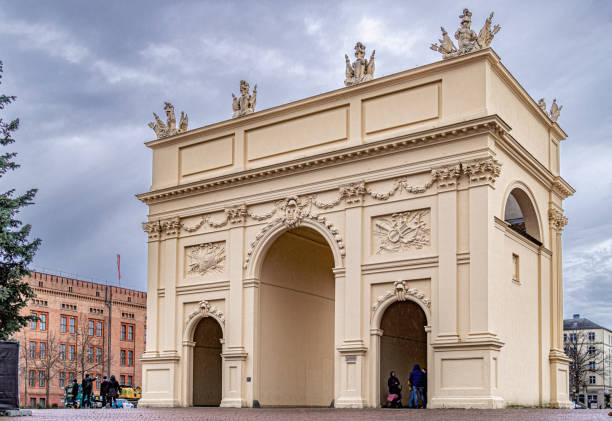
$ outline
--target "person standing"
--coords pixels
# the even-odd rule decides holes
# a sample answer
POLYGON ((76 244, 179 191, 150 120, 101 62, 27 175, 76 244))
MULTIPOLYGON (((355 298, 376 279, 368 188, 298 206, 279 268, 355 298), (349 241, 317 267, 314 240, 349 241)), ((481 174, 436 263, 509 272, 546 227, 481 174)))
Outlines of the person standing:
POLYGON ((82 396, 81 407, 86 407, 90 408, 91 406, 92 381, 89 374, 86 374, 84 379, 82 381, 82 396))
POLYGON ((102 408, 106 408, 110 383, 106 376, 103 376, 103 379, 101 385, 100 392, 102 399, 102 408))
MULTIPOLYGON (((413 408, 418 408, 423 407, 419 403, 419 394, 423 399, 423 394, 424 382, 423 384, 424 374, 421 369, 419 364, 415 364, 411 373, 410 374, 409 380, 413 387, 412 393, 410 398, 409 407, 413 408)), ((424 401, 423 404, 424 407, 424 401)))
POLYGON ((109 401, 111 405, 111 408, 113 408, 113 403, 115 408, 117 405, 117 398, 120 392, 120 386, 116 379, 114 375, 111 375, 109 383, 108 393, 109 401))
POLYGON ((426 409, 427 401, 427 372, 426 368, 422 368, 423 376, 423 386, 421 400, 422 398, 422 407, 426 409))
POLYGON ((73 408, 77 409, 77 399, 79 390, 79 386, 76 377, 75 379, 74 377, 73 382, 71 389, 71 400, 73 408))

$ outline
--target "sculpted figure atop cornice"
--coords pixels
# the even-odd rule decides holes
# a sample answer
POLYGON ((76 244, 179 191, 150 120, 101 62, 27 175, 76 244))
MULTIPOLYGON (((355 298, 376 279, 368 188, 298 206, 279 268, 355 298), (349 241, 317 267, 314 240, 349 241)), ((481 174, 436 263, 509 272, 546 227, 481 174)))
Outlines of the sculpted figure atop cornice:
POLYGON ((178 129, 176 126, 176 121, 174 107, 171 103, 165 101, 164 108, 167 119, 166 123, 163 122, 156 113, 153 113, 156 122, 147 123, 155 132, 158 139, 169 137, 187 131, 188 127, 188 116, 182 110, 178 129))
POLYGON ((500 25, 496 25, 492 27, 493 11, 487 18, 483 27, 478 34, 471 29, 472 17, 472 13, 466 8, 459 17, 461 20, 461 25, 455 33, 455 38, 458 42, 458 47, 456 47, 445 29, 441 26, 442 35, 442 39, 439 40, 440 44, 435 43, 430 46, 432 50, 437 51, 442 54, 444 59, 447 59, 489 47, 496 33, 501 29, 500 25))
POLYGON ((555 98, 553 101, 549 114, 550 117, 553 122, 557 121, 560 115, 561 109, 564 107, 558 105, 555 98))
POLYGON ((241 96, 237 97, 232 93, 233 102, 232 106, 233 110, 233 114, 232 118, 235 118, 247 115, 253 113, 256 105, 257 85, 255 85, 253 91, 252 95, 249 93, 250 87, 249 83, 244 80, 240 80, 240 90, 241 96))
POLYGON ((544 98, 540 98, 538 102, 538 105, 541 110, 545 113, 547 113, 547 109, 546 103, 544 98))
POLYGON ((372 80, 374 76, 375 66, 374 55, 375 57, 375 50, 373 50, 369 60, 365 59, 365 45, 358 41, 354 47, 356 60, 351 64, 349 57, 345 53, 346 69, 346 73, 345 86, 351 86, 372 80))

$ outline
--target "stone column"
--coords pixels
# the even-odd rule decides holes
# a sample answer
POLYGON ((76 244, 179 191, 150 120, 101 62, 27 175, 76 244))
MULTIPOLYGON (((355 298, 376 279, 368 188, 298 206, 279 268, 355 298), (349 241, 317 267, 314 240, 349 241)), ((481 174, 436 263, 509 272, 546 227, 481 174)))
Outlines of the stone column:
POLYGON ((154 356, 159 352, 158 335, 158 309, 159 267, 160 239, 161 227, 159 221, 153 221, 142 223, 143 229, 148 235, 148 253, 147 284, 147 319, 146 324, 147 336, 145 356, 154 356))
POLYGON ((161 354, 168 356, 177 356, 176 335, 176 331, 179 315, 176 308, 176 287, 178 272, 177 264, 178 256, 178 239, 181 227, 179 217, 161 221, 162 235, 161 256, 162 254, 161 276, 164 289, 164 306, 163 327, 161 326, 160 332, 163 332, 163 340, 161 344, 161 354))
MULTIPOLYGON (((230 283, 229 298, 226 308, 226 346, 222 355, 223 363, 223 393, 221 407, 236 407, 251 406, 245 399, 245 388, 246 380, 244 375, 247 355, 243 342, 243 304, 243 267, 244 245, 244 222, 246 215, 246 211, 243 213, 233 214, 229 220, 231 225, 229 232, 229 243, 227 247, 228 262, 229 264, 228 271, 230 283)), ((251 308, 252 303, 248 303, 251 308)))
POLYGON ((550 313, 551 348, 549 355, 550 366, 551 392, 550 403, 552 407, 571 408, 571 403, 569 399, 569 365, 570 359, 564 354, 562 337, 563 333, 563 290, 562 267, 562 230, 568 221, 561 210, 553 207, 549 211, 550 242, 553 255, 551 260, 550 313))
POLYGON ((180 401, 181 406, 193 406, 193 351, 196 344, 194 341, 183 339, 182 346, 183 344, 183 351, 182 355, 183 361, 182 365, 183 369, 182 371, 183 383, 182 381, 183 390, 181 402, 180 401))
POLYGON ((336 302, 336 319, 342 316, 343 324, 342 344, 336 349, 339 353, 335 359, 340 369, 335 369, 336 375, 335 383, 340 385, 334 404, 337 408, 361 408, 366 406, 366 400, 364 396, 365 358, 366 348, 362 336, 362 278, 361 274, 363 229, 363 209, 361 203, 361 196, 351 197, 349 204, 354 206, 345 209, 345 237, 346 249, 344 282, 338 282, 338 274, 336 274, 336 297, 342 294, 343 302, 336 302))

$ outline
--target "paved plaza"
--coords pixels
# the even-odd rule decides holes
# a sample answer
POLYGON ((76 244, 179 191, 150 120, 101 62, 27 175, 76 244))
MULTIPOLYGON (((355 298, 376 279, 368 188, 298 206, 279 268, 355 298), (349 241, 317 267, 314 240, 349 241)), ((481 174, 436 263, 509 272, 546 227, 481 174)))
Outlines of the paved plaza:
POLYGON ((160 421, 172 420, 208 421, 269 420, 291 421, 296 420, 399 420, 432 421, 441 420, 464 421, 493 420, 540 421, 586 420, 590 421, 601 420, 612 420, 608 415, 609 410, 563 410, 529 409, 479 410, 460 410, 456 409, 440 410, 412 410, 372 409, 358 410, 294 408, 244 409, 210 408, 195 408, 130 409, 85 409, 81 410, 63 409, 33 410, 33 417, 24 418, 28 420, 62 421, 99 420, 160 421))

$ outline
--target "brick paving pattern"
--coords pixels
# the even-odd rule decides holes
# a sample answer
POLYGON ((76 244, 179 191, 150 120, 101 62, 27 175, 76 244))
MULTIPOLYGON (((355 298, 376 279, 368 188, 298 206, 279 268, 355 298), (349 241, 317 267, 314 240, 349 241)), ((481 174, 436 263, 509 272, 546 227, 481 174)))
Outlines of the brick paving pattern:
POLYGON ((505 420, 521 421, 574 420, 594 421, 601 420, 612 421, 612 417, 608 416, 609 410, 563 410, 529 409, 477 410, 459 410, 455 409, 439 410, 417 410, 369 409, 361 410, 281 408, 247 409, 212 408, 165 408, 159 409, 141 408, 139 409, 62 409, 33 410, 33 416, 26 420, 55 421, 106 420, 149 421, 217 421, 280 420, 285 421, 318 420, 346 421, 377 420, 394 420, 435 421, 439 420, 464 421, 505 420))

